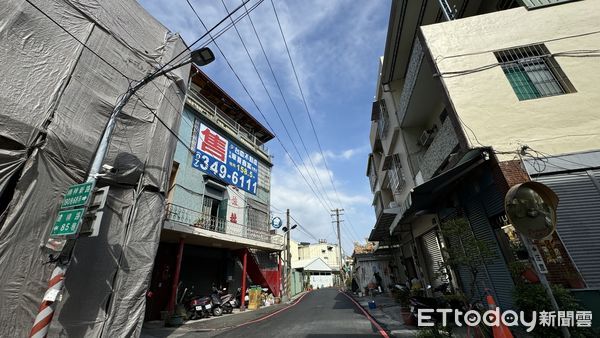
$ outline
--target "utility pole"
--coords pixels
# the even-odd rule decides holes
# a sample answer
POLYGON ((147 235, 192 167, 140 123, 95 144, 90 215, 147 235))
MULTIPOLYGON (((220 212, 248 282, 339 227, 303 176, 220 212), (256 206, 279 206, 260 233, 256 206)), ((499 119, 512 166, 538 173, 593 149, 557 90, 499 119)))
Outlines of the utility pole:
POLYGON ((291 256, 290 241, 291 237, 290 234, 291 230, 290 223, 290 210, 286 208, 286 225, 287 229, 286 234, 286 251, 285 270, 284 268, 285 274, 285 299, 287 302, 290 298, 290 283, 291 261, 291 256))
MULTIPOLYGON (((192 52, 189 59, 174 66, 169 67, 166 69, 160 69, 150 74, 133 86, 128 88, 127 92, 120 97, 113 110, 103 132, 98 147, 95 151, 92 164, 90 168, 86 182, 95 186, 98 178, 104 175, 102 172, 103 168, 103 163, 110 144, 110 140, 118 118, 122 110, 132 97, 143 87, 155 79, 192 62, 196 63, 199 67, 214 61, 214 55, 211 50, 206 47, 192 52)), ((57 296, 61 293, 64 286, 64 279, 72 257, 76 240, 79 234, 79 231, 74 238, 67 240, 57 259, 57 263, 49 281, 47 290, 45 293, 29 336, 32 337, 46 337, 55 311, 57 296)))
POLYGON ((343 209, 339 209, 335 208, 337 209, 331 210, 331 211, 336 213, 331 216, 336 216, 336 220, 337 226, 337 233, 339 256, 339 268, 341 287, 342 285, 343 287, 344 283, 342 272, 342 258, 341 243, 340 226, 340 222, 344 222, 340 220, 340 216, 344 215, 339 213, 345 210, 343 209))

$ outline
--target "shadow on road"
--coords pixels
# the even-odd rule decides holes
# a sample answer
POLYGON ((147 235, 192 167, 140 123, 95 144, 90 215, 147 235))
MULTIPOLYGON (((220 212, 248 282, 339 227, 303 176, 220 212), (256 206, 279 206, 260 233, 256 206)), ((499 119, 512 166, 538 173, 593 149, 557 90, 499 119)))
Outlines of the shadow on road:
POLYGON ((348 299, 348 297, 341 293, 338 293, 334 298, 335 302, 332 308, 333 309, 353 309, 354 312, 361 315, 364 315, 362 311, 360 311, 357 307, 352 301, 348 299))

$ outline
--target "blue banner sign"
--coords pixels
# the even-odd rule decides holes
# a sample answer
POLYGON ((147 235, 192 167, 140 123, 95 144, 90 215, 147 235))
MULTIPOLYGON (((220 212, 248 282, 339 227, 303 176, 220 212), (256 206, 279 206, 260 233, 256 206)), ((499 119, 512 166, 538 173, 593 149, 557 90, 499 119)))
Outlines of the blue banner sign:
POLYGON ((205 173, 250 193, 256 195, 258 182, 258 161, 253 157, 241 148, 204 124, 200 124, 197 143, 196 150, 192 164, 193 167, 205 173))

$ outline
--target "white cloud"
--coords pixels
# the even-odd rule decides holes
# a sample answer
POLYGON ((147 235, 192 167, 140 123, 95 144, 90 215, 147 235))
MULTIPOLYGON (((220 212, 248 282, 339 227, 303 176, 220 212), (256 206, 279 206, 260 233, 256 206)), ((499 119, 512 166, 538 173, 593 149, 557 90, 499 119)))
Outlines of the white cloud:
MULTIPOLYGON (((377 59, 365 51, 372 49, 375 39, 384 41, 387 24, 373 20, 389 13, 389 2, 371 1, 358 3, 344 0, 307 0, 303 1, 274 1, 281 23, 317 132, 324 131, 323 120, 326 113, 324 103, 343 102, 348 94, 374 81, 373 74, 377 66, 377 59)), ((360 162, 360 172, 364 173, 362 161, 358 160, 368 148, 348 148, 348 140, 341 140, 345 146, 333 151, 326 151, 325 156, 330 169, 343 167, 339 174, 332 176, 347 218, 352 220, 353 230, 347 229, 351 225, 347 222, 342 225, 344 249, 351 252, 350 239, 363 240, 373 226, 374 217, 371 205, 372 198, 366 176, 350 183, 343 179, 360 162)), ((333 242, 331 219, 327 210, 332 205, 322 206, 286 156, 279 152, 272 179, 272 203, 278 208, 290 208, 294 217, 317 237, 326 237, 333 242)), ((301 132, 311 134, 306 114, 271 5, 269 0, 263 2, 251 15, 266 52, 301 132)), ((234 29, 230 29, 217 40, 225 55, 272 126, 291 152, 292 148, 286 136, 261 83, 234 29)), ((206 32, 185 1, 140 0, 141 4, 173 32, 179 32, 188 44, 206 32)), ((284 120, 290 125, 288 116, 249 20, 245 18, 237 24, 244 41, 284 120)), ((214 45, 209 45, 215 53, 216 61, 204 69, 224 90, 261 121, 263 120, 214 45)), ((307 160, 305 165, 298 163, 306 178, 312 184, 311 176, 319 186, 324 185, 324 191, 317 191, 340 207, 330 182, 330 173, 325 167, 320 153, 312 153, 311 157, 316 169, 307 160)), ((189 0, 209 29, 227 14, 220 0, 189 0)), ((226 0, 227 8, 232 11, 242 0, 226 0)), ((310 150, 318 149, 314 143, 307 145, 310 150)), ((297 230, 293 236, 300 236, 301 232, 297 230)), ((307 236, 298 238, 314 241, 307 236)))
MULTIPOLYGON (((355 87, 374 80, 365 76, 371 73, 355 70, 360 67, 376 67, 376 62, 364 53, 364 46, 372 42, 373 36, 381 36, 381 26, 372 21, 374 14, 382 9, 382 4, 376 1, 361 3, 359 7, 353 2, 338 0, 310 0, 286 2, 275 0, 275 5, 312 117, 318 121, 323 115, 315 97, 328 96, 341 83, 355 87)), ((270 1, 265 1, 250 14, 261 39, 262 43, 294 114, 305 118, 305 111, 296 82, 270 1)), ((217 39, 217 43, 259 106, 268 116, 274 109, 233 27, 217 39)), ((185 0, 178 0, 176 4, 159 0, 140 0, 141 4, 152 13, 172 31, 179 32, 187 43, 191 43, 204 33, 204 29, 185 0)), ((248 18, 244 18, 236 25, 269 91, 280 111, 284 114, 278 91, 248 18)), ((226 89, 250 111, 256 110, 218 50, 212 44, 217 60, 205 69, 212 77, 227 78, 226 89)), ((221 1, 207 0, 190 0, 200 17, 209 28, 227 15, 221 1)), ((239 0, 227 0, 226 4, 229 12, 241 4, 239 0)), ((243 12, 242 8, 234 17, 243 12)), ((251 0, 249 6, 256 2, 251 0)))
MULTIPOLYGON (((369 151, 370 147, 368 145, 359 147, 347 149, 336 152, 330 150, 323 153, 327 159, 342 160, 348 160, 355 159, 358 155, 362 160, 369 151)), ((322 156, 318 153, 314 155, 313 161, 322 162, 322 156)))
MULTIPOLYGON (((333 180, 342 205, 339 205, 337 196, 330 183, 329 172, 325 167, 320 154, 311 154, 314 159, 315 168, 309 165, 298 165, 307 181, 313 186, 311 176, 319 187, 313 192, 295 168, 289 159, 273 168, 272 179, 271 201, 273 206, 279 209, 290 209, 292 216, 312 234, 319 239, 325 238, 332 242, 337 241, 332 225, 332 220, 330 208, 345 208, 344 220, 350 218, 351 222, 342 223, 342 241, 345 252, 351 253, 353 241, 364 241, 373 225, 373 212, 370 208, 372 197, 368 189, 355 189, 355 187, 346 187, 332 175, 333 180), (328 196, 323 199, 328 201, 321 201, 314 194, 321 196, 328 196), (358 194, 352 194, 347 191, 364 191, 358 194)), ((294 231, 293 238, 300 240, 314 242, 315 240, 299 231, 294 231)))

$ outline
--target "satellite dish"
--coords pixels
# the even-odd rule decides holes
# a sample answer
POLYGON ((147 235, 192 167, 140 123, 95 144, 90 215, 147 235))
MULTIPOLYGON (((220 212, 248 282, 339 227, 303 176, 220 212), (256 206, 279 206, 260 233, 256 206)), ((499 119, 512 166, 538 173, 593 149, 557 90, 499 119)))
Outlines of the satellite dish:
POLYGON ((508 217, 515 229, 528 238, 539 240, 549 236, 556 230, 556 212, 558 204, 558 197, 554 191, 545 185, 537 182, 527 182, 511 187, 505 197, 505 209, 508 217))

